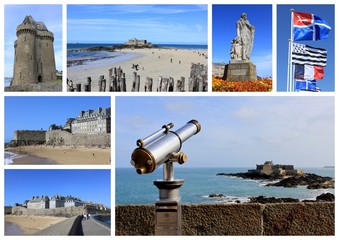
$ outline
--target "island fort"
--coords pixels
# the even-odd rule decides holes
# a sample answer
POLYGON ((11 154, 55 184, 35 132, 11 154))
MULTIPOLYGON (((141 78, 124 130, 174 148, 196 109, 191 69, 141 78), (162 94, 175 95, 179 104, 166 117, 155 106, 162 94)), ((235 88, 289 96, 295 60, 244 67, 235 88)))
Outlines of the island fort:
POLYGON ((301 170, 296 170, 293 165, 287 165, 277 164, 273 164, 273 161, 267 161, 263 164, 257 164, 255 169, 248 170, 248 173, 258 174, 262 175, 275 176, 284 176, 303 175, 305 171, 301 170))

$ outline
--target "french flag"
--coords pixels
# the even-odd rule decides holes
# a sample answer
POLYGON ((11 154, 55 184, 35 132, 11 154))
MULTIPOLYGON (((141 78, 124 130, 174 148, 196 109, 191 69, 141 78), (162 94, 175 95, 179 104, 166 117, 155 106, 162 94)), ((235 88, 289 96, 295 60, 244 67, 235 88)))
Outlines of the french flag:
POLYGON ((315 41, 318 40, 327 39, 331 28, 327 22, 323 19, 310 13, 300 12, 293 12, 293 23, 294 41, 309 40, 315 41))
POLYGON ((300 80, 319 80, 323 79, 324 75, 324 68, 320 66, 304 65, 295 64, 295 79, 300 80))

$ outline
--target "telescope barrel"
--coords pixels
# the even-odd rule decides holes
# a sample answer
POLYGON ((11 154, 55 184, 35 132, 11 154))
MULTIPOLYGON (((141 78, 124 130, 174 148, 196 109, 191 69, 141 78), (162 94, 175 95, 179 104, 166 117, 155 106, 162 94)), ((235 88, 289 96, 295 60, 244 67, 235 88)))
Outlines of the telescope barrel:
POLYGON ((173 153, 178 153, 182 147, 182 143, 186 141, 189 138, 197 133, 201 130, 201 126, 199 122, 195 120, 191 120, 185 125, 176 131, 170 131, 165 126, 173 128, 173 124, 163 126, 163 129, 160 130, 149 136, 143 140, 143 143, 138 144, 139 148, 137 148, 133 151, 132 156, 131 164, 137 169, 137 173, 141 174, 146 173, 151 173, 159 166, 170 159, 173 153))
POLYGON ((144 147, 150 143, 151 142, 162 136, 163 136, 163 134, 169 131, 169 129, 173 128, 174 124, 172 123, 170 123, 166 125, 163 125, 161 129, 157 131, 143 139, 138 139, 137 142, 137 146, 140 147, 144 147))

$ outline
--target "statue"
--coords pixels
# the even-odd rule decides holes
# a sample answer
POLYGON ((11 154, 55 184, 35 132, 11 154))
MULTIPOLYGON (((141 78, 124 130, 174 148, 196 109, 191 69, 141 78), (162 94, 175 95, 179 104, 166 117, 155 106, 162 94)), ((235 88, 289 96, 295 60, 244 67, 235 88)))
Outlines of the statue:
POLYGON ((242 13, 240 18, 237 22, 236 26, 237 34, 235 38, 231 41, 230 60, 229 64, 225 64, 223 79, 229 81, 240 81, 257 80, 256 65, 250 61, 250 57, 252 50, 254 37, 255 27, 251 25, 247 19, 247 13, 242 13))
POLYGON ((242 48, 241 43, 239 37, 234 38, 231 42, 232 46, 232 47, 230 51, 230 55, 232 60, 242 60, 242 48))
POLYGON ((253 45, 254 36, 255 28, 247 19, 247 15, 246 13, 242 13, 240 18, 237 22, 237 36, 232 42, 231 59, 239 60, 250 60, 250 55, 252 51, 253 45), (235 49, 237 47, 240 52, 240 48, 241 48, 241 57, 240 59, 236 56, 232 52, 233 48, 233 45, 235 49), (240 44, 240 47, 238 46, 236 44, 240 44), (232 53, 233 54, 233 59, 232 57, 232 53), (238 43, 235 42, 240 42, 238 43))

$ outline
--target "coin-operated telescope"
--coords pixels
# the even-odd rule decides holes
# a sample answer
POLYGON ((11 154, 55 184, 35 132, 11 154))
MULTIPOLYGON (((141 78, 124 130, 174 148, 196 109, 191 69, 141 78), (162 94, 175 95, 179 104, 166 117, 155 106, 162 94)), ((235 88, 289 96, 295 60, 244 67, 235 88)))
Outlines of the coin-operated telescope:
POLYGON ((155 235, 181 235, 181 207, 180 202, 179 189, 183 184, 185 180, 178 180, 174 179, 174 168, 173 163, 176 162, 182 164, 186 162, 187 158, 186 154, 180 151, 183 143, 201 130, 201 126, 199 122, 195 120, 191 120, 178 130, 174 131, 169 131, 175 126, 171 123, 165 125, 159 130, 145 138, 137 140, 137 147, 133 152, 131 158, 131 164, 135 167, 138 174, 145 174, 152 173, 155 169, 161 165, 163 165, 163 180, 155 180, 154 183, 159 189, 159 199, 155 204, 156 216, 155 231, 155 235))

